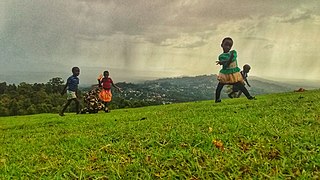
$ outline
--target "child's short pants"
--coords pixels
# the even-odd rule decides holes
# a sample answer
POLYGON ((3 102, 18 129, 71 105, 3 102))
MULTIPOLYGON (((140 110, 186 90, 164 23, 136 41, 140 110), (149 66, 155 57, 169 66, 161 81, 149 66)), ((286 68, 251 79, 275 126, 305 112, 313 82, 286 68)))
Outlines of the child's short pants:
POLYGON ((67 100, 76 99, 77 97, 75 92, 73 91, 67 90, 67 100))

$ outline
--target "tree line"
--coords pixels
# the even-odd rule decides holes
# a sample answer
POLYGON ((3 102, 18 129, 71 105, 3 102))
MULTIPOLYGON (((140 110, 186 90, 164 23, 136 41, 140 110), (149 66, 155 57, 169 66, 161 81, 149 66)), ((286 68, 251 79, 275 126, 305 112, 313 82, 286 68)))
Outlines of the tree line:
POLYGON ((0 116, 10 116, 43 113, 58 112, 65 101, 65 97, 61 96, 60 92, 63 88, 64 82, 60 77, 50 79, 48 83, 38 83, 30 84, 23 82, 18 85, 12 84, 8 84, 5 82, 0 83, 0 116))
MULTIPOLYGON (((62 78, 56 77, 51 79, 46 83, 37 83, 31 84, 23 82, 17 85, 13 84, 8 84, 5 82, 0 83, 0 116, 7 116, 26 115, 44 113, 58 113, 66 101, 66 95, 63 96, 60 94, 65 84, 62 78)), ((122 97, 122 95, 114 91, 114 96, 112 102, 110 105, 110 109, 126 108, 135 107, 139 107, 151 105, 160 104, 161 103, 142 101, 144 100, 129 100, 122 97)), ((85 89, 79 90, 79 96, 81 104, 81 107, 84 107, 83 98, 84 93, 90 89, 85 89)), ((75 109, 74 104, 72 104, 67 111, 74 111, 75 109)))

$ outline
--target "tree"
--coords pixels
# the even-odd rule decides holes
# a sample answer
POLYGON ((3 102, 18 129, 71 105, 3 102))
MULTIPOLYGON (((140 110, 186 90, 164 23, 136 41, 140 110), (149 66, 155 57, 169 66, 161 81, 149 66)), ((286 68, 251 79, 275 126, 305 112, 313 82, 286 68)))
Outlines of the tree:
POLYGON ((18 115, 18 109, 19 111, 17 101, 14 99, 10 102, 9 107, 10 115, 14 115, 12 116, 18 115))
POLYGON ((46 88, 47 93, 57 93, 61 92, 64 86, 64 82, 62 78, 58 77, 57 77, 50 79, 48 83, 47 81, 46 88))
POLYGON ((5 107, 0 104, 0 116, 9 116, 10 114, 10 113, 9 109, 5 107))
POLYGON ((34 83, 32 87, 34 92, 35 91, 45 90, 45 85, 42 83, 34 83))
POLYGON ((17 92, 17 88, 15 84, 11 84, 13 85, 9 84, 6 88, 5 93, 8 94, 13 95, 17 95, 18 93, 17 92))
POLYGON ((1 84, 0 82, 0 94, 4 94, 7 86, 6 82, 2 82, 1 84))
POLYGON ((47 84, 40 83, 30 84, 23 82, 17 86, 14 84, 8 84, 4 82, 0 83, 0 116, 19 115, 31 114, 40 113, 57 112, 63 107, 61 107, 65 101, 65 97, 64 97, 57 93, 63 89, 64 83, 61 78, 51 78, 47 84))
POLYGON ((24 82, 23 82, 19 84, 17 88, 18 93, 19 95, 28 96, 33 93, 32 85, 30 84, 28 84, 24 82))
POLYGON ((37 113, 36 106, 33 104, 27 108, 28 115, 29 114, 33 114, 37 113))

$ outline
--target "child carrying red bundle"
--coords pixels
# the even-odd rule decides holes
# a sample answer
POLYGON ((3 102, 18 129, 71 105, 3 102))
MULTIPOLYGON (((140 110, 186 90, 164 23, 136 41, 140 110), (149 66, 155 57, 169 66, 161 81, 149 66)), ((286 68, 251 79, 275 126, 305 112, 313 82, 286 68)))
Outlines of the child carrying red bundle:
POLYGON ((114 84, 112 79, 109 77, 109 73, 108 71, 104 71, 103 76, 104 74, 104 77, 100 79, 98 79, 99 85, 99 87, 102 87, 102 89, 99 95, 100 100, 104 102, 105 107, 104 111, 106 112, 110 112, 109 107, 108 109, 108 104, 111 102, 112 98, 111 86, 115 87, 119 91, 121 92, 121 88, 114 84))

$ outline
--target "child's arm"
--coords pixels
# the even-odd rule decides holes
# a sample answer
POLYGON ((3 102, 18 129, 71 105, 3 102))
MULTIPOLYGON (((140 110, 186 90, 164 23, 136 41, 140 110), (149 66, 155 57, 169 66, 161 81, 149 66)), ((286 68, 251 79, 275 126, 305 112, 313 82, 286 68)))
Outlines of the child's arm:
POLYGON ((113 87, 115 87, 118 91, 122 92, 121 88, 116 85, 112 82, 111 82, 113 87))
POLYGON ((102 74, 100 74, 97 79, 99 87, 102 87, 101 83, 103 83, 101 81, 103 77, 102 74))
POLYGON ((68 82, 67 82, 64 87, 64 88, 61 93, 62 96, 66 91, 68 84, 68 82))
POLYGON ((225 61, 218 61, 220 60, 216 61, 216 65, 223 65, 227 62, 225 61))
POLYGON ((232 51, 230 51, 230 56, 228 60, 220 60, 220 57, 218 61, 216 61, 216 65, 223 65, 223 68, 225 68, 229 66, 232 61, 234 57, 234 50, 232 51))
POLYGON ((99 87, 103 87, 102 86, 100 79, 96 79, 98 80, 98 83, 99 87))
POLYGON ((248 81, 246 77, 244 80, 245 80, 246 83, 250 88, 251 86, 248 81))
POLYGON ((79 93, 78 90, 79 92, 78 88, 75 92, 76 97, 78 98, 79 96, 78 97, 79 93))
POLYGON ((232 61, 234 57, 234 51, 232 51, 234 50, 230 51, 230 56, 229 60, 228 60, 224 62, 226 66, 226 67, 230 67, 229 66, 232 61))
POLYGON ((251 86, 248 81, 247 79, 248 75, 247 76, 248 71, 247 73, 244 69, 242 72, 241 70, 241 74, 246 84, 250 87, 251 87, 251 86))

